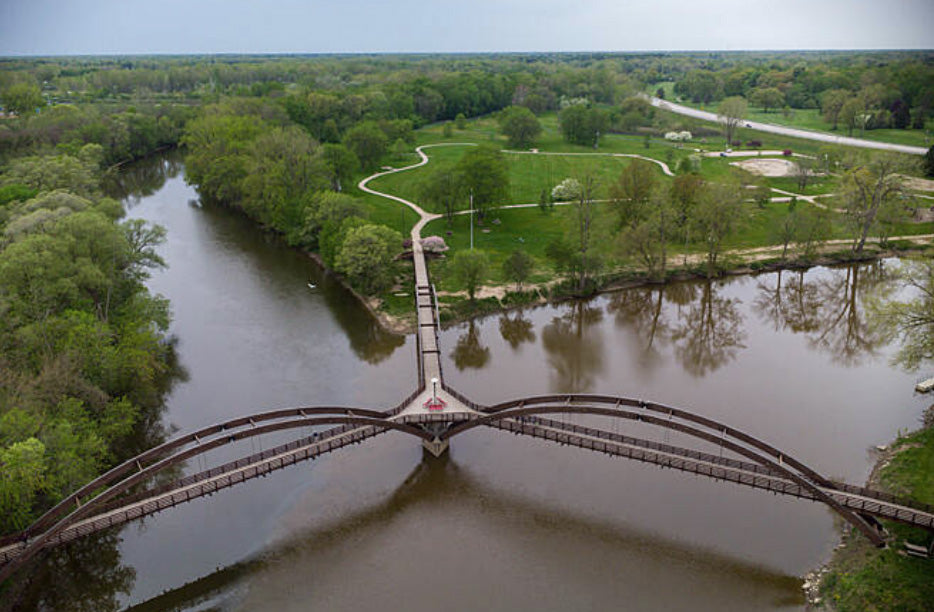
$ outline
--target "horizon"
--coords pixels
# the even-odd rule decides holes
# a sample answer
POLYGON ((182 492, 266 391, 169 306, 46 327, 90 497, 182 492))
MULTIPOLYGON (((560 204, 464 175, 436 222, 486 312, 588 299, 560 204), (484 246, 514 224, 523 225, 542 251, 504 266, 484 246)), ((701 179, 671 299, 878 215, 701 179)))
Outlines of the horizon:
POLYGON ((74 0, 65 4, 55 0, 9 1, 0 4, 0 57, 30 57, 162 55, 380 55, 532 53, 636 53, 860 51, 920 51, 934 49, 934 3, 924 0, 895 0, 884 5, 870 0, 786 0, 783 4, 763 10, 742 0, 710 0, 702 5, 681 0, 590 0, 571 6, 558 0, 479 0, 466 7, 442 0, 425 6, 409 0, 384 3, 373 0, 348 0, 338 5, 314 0, 277 0, 259 5, 248 0, 165 0, 157 5, 136 0, 74 0))
POLYGON ((338 57, 357 56, 361 57, 374 56, 427 56, 544 55, 575 55, 598 54, 606 55, 699 54, 709 55, 720 54, 792 54, 797 53, 808 54, 831 53, 836 54, 859 53, 934 53, 934 46, 911 48, 841 48, 811 49, 807 48, 769 49, 657 49, 635 50, 544 50, 510 51, 382 51, 285 52, 267 51, 248 52, 232 51, 210 52, 147 52, 16 54, 0 54, 0 59, 86 58, 149 57, 338 57))

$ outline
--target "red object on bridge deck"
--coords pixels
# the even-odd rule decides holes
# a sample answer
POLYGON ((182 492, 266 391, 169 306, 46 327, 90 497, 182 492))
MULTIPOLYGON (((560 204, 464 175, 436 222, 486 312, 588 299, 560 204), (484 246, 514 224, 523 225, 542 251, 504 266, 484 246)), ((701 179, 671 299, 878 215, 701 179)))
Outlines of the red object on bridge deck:
POLYGON ((423 404, 425 408, 431 411, 438 411, 443 410, 446 406, 446 402, 440 398, 434 397, 430 398, 423 404))

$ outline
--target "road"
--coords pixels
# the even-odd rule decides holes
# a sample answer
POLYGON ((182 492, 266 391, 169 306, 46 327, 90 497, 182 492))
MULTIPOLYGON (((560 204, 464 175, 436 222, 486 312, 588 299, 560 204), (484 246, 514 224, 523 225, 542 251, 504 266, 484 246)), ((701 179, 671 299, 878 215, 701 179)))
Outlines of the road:
MULTIPOLYGON (((927 152, 927 148, 873 141, 824 133, 753 121, 744 121, 743 126, 769 133, 842 145, 898 152, 919 155, 923 155, 927 152)), ((719 122, 716 113, 696 109, 664 100, 650 95, 649 100, 653 106, 676 113, 713 122, 719 122)))

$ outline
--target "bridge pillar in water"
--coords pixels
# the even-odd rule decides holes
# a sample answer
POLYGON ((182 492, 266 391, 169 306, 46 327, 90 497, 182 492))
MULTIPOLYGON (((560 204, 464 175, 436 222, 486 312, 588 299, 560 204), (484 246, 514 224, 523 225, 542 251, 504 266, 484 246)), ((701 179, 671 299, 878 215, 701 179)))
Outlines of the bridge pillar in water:
POLYGON ((449 450, 449 441, 440 439, 436 437, 431 441, 423 440, 422 443, 424 448, 434 456, 439 457, 449 450))

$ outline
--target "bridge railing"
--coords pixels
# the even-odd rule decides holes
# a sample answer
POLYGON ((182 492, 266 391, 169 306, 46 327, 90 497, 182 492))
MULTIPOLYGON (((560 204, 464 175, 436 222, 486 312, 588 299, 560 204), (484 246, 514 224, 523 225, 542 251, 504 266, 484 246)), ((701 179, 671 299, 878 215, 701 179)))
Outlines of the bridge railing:
POLYGON ((894 504, 910 507, 926 513, 934 514, 934 505, 922 502, 906 497, 863 487, 835 481, 830 482, 839 491, 872 498, 894 504))
POLYGON ((442 389, 447 393, 466 406, 479 412, 483 412, 487 407, 471 400, 442 381, 442 389))

